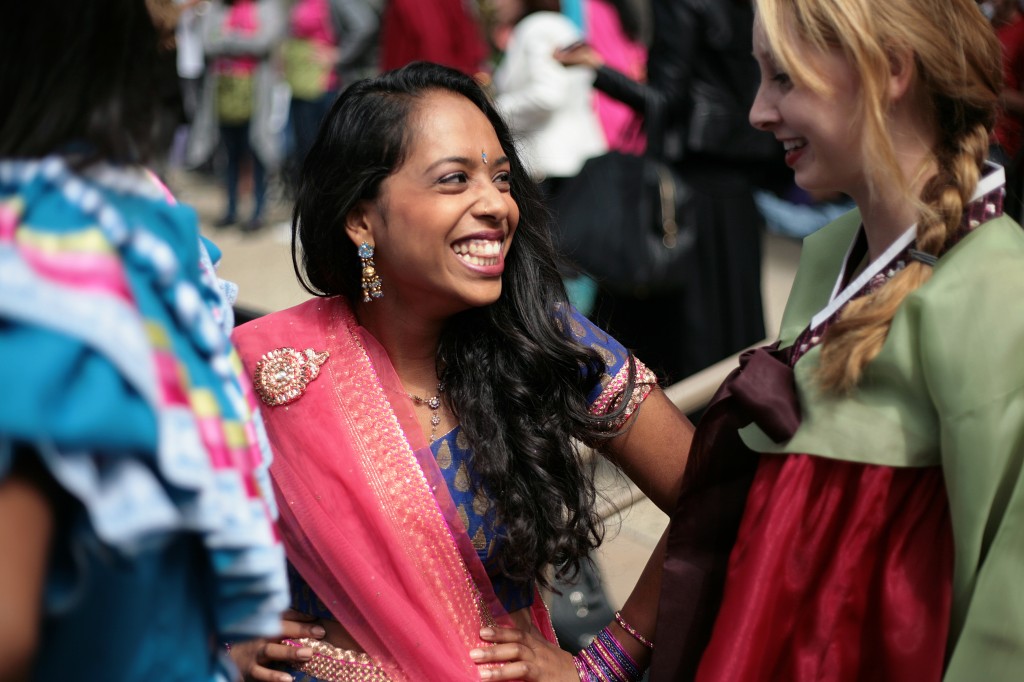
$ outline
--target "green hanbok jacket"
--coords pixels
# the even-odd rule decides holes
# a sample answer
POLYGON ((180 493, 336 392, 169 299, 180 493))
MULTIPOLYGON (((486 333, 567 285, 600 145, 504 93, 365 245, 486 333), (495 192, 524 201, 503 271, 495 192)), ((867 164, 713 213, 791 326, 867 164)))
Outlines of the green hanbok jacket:
MULTIPOLYGON (((820 358, 820 346, 811 350, 795 364, 795 377, 802 414, 802 424, 789 441, 776 443, 753 424, 740 431, 746 446, 761 453, 806 453, 842 460, 897 467, 941 466, 948 494, 955 547, 953 595, 945 681, 1024 680, 1024 230, 1010 218, 999 217, 980 226, 940 258, 929 281, 907 297, 896 314, 881 353, 866 367, 859 388, 847 398, 822 395, 813 377, 820 358)), ((845 256, 862 220, 855 210, 805 240, 799 270, 784 315, 780 334, 781 348, 791 345, 816 313, 827 305, 845 256)))

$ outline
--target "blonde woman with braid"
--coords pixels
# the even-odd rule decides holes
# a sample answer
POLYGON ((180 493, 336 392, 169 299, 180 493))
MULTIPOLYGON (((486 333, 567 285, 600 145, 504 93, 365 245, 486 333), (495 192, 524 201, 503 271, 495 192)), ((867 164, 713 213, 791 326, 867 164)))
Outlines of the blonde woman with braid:
POLYGON ((752 681, 1021 680, 1024 668, 1024 230, 1002 213, 1004 171, 985 159, 1000 92, 1000 47, 974 0, 757 0, 753 48, 762 80, 749 120, 781 141, 798 184, 808 190, 840 191, 854 198, 857 208, 806 240, 777 344, 747 354, 713 400, 695 434, 683 488, 670 529, 651 680, 752 681))

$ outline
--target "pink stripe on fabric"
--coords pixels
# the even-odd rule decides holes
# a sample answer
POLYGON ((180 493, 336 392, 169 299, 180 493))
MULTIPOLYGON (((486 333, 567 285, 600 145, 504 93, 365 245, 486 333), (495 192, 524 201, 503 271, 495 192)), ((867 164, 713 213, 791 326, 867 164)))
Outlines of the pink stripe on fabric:
MULTIPOLYGON (((258 447, 254 444, 242 449, 235 450, 235 455, 239 461, 243 461, 251 464, 246 466, 246 471, 253 471, 262 465, 262 458, 258 447)), ((255 476, 250 476, 246 478, 247 485, 246 489, 250 496, 262 498, 263 495, 255 476)))
POLYGON ((196 420, 198 430, 206 448, 210 453, 211 463, 215 469, 235 468, 236 458, 231 455, 229 447, 225 440, 222 425, 222 420, 220 416, 213 417, 201 417, 196 420))
POLYGON ((245 454, 248 459, 248 464, 255 468, 262 464, 262 455, 258 447, 255 445, 258 441, 258 439, 254 422, 250 420, 245 423, 244 428, 247 442, 254 444, 245 454))
POLYGON ((0 242, 12 242, 14 239, 14 234, 20 218, 20 213, 10 202, 0 204, 0 242))
POLYGON ((103 293, 128 302, 133 300, 130 288, 119 260, 114 256, 108 254, 65 251, 51 251, 40 249, 34 246, 22 243, 19 250, 27 264, 40 275, 51 281, 79 291, 90 291, 103 293))
POLYGON ((160 189, 168 203, 172 205, 176 205, 177 201, 173 194, 166 184, 161 180, 157 174, 148 168, 145 168, 144 171, 148 178, 160 189))
POLYGON ((189 406, 190 402, 183 388, 178 374, 179 366, 176 357, 168 350, 155 350, 154 359, 158 375, 159 385, 161 390, 163 404, 170 406, 189 406))
MULTIPOLYGON (((247 452, 248 448, 224 448, 224 455, 228 460, 227 464, 221 468, 230 469, 238 468, 238 463, 251 460, 251 455, 247 452)), ((253 475, 248 475, 242 478, 245 488, 245 493, 249 499, 262 498, 261 492, 257 482, 253 475)), ((250 472, 250 468, 246 467, 245 470, 250 472)))

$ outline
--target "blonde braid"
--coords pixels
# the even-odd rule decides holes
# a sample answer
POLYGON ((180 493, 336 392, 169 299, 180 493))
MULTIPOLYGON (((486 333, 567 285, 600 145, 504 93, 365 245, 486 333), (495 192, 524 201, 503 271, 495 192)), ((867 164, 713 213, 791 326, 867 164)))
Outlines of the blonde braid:
MULTIPOLYGON (((839 320, 828 331, 823 339, 821 360, 818 372, 819 382, 826 391, 841 394, 848 393, 858 382, 865 366, 878 355, 886 339, 893 317, 906 296, 929 280, 933 267, 917 261, 912 261, 877 291, 848 303, 839 320)), ((939 255, 949 240, 958 230, 964 210, 978 182, 989 144, 988 130, 984 124, 977 124, 954 143, 955 148, 938 156, 940 171, 928 183, 922 193, 922 206, 919 213, 916 249, 933 255, 939 255)))

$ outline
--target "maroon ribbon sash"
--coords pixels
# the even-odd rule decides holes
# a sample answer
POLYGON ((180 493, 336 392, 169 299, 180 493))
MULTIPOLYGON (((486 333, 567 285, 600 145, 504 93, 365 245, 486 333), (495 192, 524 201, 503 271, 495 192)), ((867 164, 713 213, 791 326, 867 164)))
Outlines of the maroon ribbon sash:
POLYGON ((692 679, 709 639, 721 599, 729 558, 743 514, 746 498, 760 458, 741 441, 738 430, 754 421, 777 442, 788 440, 800 425, 800 412, 788 349, 779 351, 777 343, 742 353, 739 366, 725 379, 697 426, 679 501, 671 517, 667 556, 662 577, 662 594, 672 598, 660 600, 657 628, 658 638, 650 672, 652 682, 692 679))

